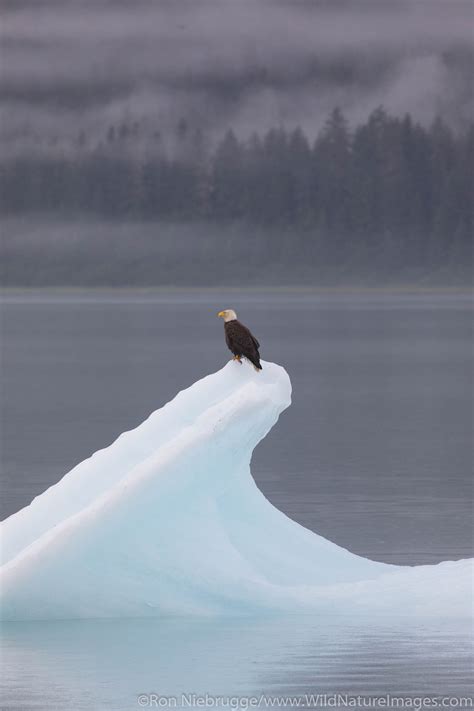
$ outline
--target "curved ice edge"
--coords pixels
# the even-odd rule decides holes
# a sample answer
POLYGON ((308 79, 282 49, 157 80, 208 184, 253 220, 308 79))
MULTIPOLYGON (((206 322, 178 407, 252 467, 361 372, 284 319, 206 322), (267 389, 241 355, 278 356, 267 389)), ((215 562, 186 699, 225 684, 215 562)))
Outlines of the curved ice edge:
POLYGON ((4 563, 11 559, 46 531, 73 514, 85 508, 101 494, 112 488, 120 481, 126 479, 139 464, 159 453, 162 447, 188 427, 194 425, 196 421, 205 411, 258 379, 258 385, 286 385, 286 393, 279 411, 291 404, 291 384, 285 370, 279 366, 262 361, 266 367, 263 376, 246 367, 230 362, 219 371, 203 378, 177 394, 172 400, 154 412, 143 422, 134 429, 121 433, 111 445, 97 451, 73 468, 58 482, 33 500, 30 505, 12 515, 0 524, 2 543, 0 550, 0 561, 4 563))
POLYGON ((378 563, 356 556, 288 519, 268 502, 255 485, 248 468, 252 452, 291 401, 291 385, 285 369, 265 361, 262 374, 232 362, 219 371, 195 383, 138 426, 70 471, 62 480, 2 524, 2 546, 6 562, 0 572, 2 598, 0 602, 3 619, 34 619, 199 614, 244 614, 257 612, 365 612, 469 615, 472 611, 469 594, 472 589, 472 560, 409 568, 378 563))
POLYGON ((133 489, 137 489, 148 479, 157 479, 168 471, 179 457, 185 456, 200 441, 218 434, 229 426, 234 418, 255 407, 263 406, 268 402, 268 398, 261 395, 253 384, 249 384, 238 393, 238 399, 232 396, 203 412, 196 420, 194 424, 185 426, 181 432, 164 445, 155 453, 149 456, 132 468, 129 474, 103 493, 89 505, 54 526, 22 550, 11 560, 3 565, 0 572, 6 572, 26 558, 36 555, 52 541, 72 529, 87 525, 87 521, 94 517, 100 517, 108 508, 112 508, 123 496, 131 494, 133 489))

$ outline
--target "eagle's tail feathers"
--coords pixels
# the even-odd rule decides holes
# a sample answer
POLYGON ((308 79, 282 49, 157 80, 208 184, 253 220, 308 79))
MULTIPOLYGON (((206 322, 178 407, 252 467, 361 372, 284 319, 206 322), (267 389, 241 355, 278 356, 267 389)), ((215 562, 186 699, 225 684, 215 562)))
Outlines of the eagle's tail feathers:
POLYGON ((261 365, 259 356, 258 355, 251 359, 249 357, 249 359, 257 372, 262 370, 262 366, 261 365))

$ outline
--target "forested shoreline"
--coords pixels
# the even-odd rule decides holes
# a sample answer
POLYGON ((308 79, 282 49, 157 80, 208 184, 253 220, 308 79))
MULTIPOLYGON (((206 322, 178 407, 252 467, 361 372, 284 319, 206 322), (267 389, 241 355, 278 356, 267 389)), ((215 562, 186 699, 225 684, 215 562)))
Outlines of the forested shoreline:
MULTIPOLYGON (((379 108, 363 124, 351 129, 340 110, 335 109, 313 143, 299 128, 289 131, 279 127, 243 141, 230 131, 213 147, 183 119, 177 127, 172 149, 157 131, 154 143, 142 141, 139 124, 108 126, 102 141, 92 146, 82 134, 73 149, 51 148, 5 159, 1 165, 1 210, 4 218, 36 216, 76 220, 125 221, 210 224, 217 230, 236 223, 242 227, 240 240, 260 239, 260 245, 240 245, 237 261, 244 263, 253 255, 277 250, 291 266, 316 261, 318 266, 352 262, 401 269, 406 261, 413 267, 465 266, 472 258, 474 127, 455 133, 438 118, 429 128, 415 123, 410 116, 394 117, 379 108)), ((129 249, 134 250, 134 235, 129 235, 129 249)), ((159 242, 152 251, 159 256, 159 242)))

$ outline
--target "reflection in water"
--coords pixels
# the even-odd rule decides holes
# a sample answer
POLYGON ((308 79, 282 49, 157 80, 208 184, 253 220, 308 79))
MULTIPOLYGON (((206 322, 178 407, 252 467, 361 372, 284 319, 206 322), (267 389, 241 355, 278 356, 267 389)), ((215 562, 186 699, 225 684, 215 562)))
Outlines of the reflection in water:
POLYGON ((112 709, 116 711, 138 708, 138 694, 155 694, 177 697, 177 706, 183 706, 181 694, 208 694, 225 696, 331 694, 380 695, 385 694, 466 696, 471 692, 472 661, 469 630, 462 621, 425 621, 417 623, 399 618, 392 622, 370 619, 301 617, 268 618, 68 621, 51 623, 8 623, 3 626, 3 707, 14 709, 112 709))

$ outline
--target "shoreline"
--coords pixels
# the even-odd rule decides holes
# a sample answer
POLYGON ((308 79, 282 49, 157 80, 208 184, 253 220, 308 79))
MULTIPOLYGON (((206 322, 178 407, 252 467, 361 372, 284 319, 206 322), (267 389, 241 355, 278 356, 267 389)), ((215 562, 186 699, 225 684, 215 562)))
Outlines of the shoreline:
POLYGON ((323 295, 330 294, 414 294, 445 294, 474 295, 474 286, 422 286, 414 284, 405 285, 373 286, 322 286, 318 287, 293 285, 285 286, 244 286, 240 287, 224 285, 203 286, 108 286, 68 286, 64 285, 40 286, 0 286, 0 297, 18 294, 40 295, 51 294, 95 294, 99 295, 128 294, 146 295, 163 294, 196 294, 219 293, 223 291, 230 293, 279 294, 323 295))

